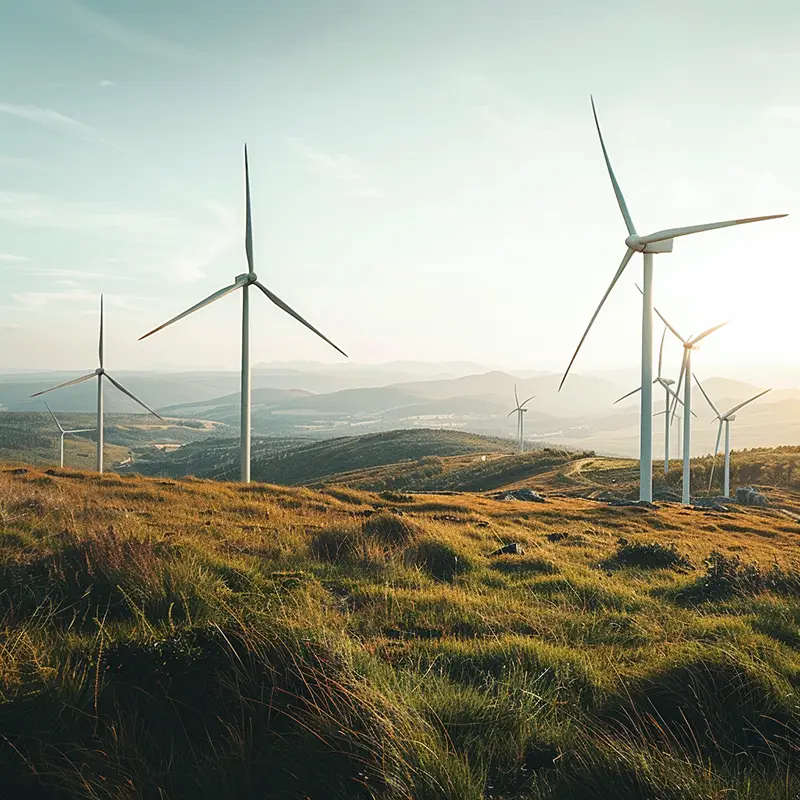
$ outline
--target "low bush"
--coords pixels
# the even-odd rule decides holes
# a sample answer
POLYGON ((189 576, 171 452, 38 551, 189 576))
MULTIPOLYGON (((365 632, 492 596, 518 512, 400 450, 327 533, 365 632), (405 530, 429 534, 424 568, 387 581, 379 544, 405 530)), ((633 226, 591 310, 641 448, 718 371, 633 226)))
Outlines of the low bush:
POLYGON ((458 576, 472 571, 475 567, 475 563, 471 556, 447 542, 431 538, 427 538, 419 540, 416 545, 406 551, 406 560, 409 565, 424 568, 431 576, 440 581, 451 582, 458 576))
POLYGON ((402 547, 411 543, 416 536, 417 531, 414 525, 398 514, 387 512, 381 512, 367 518, 363 524, 363 529, 366 536, 388 547, 402 547))
POLYGON ((636 567, 644 569, 694 569, 691 561, 684 555, 679 552, 675 543, 663 544, 656 542, 637 542, 621 537, 618 541, 618 547, 615 553, 603 562, 602 566, 607 569, 623 567, 636 567))

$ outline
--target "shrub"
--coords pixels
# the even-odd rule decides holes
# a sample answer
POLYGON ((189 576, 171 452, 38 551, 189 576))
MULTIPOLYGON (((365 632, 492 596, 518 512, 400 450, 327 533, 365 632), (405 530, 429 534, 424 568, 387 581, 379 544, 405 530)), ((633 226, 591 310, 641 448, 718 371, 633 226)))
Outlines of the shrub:
POLYGON ((684 555, 679 552, 675 543, 663 544, 656 542, 632 542, 621 536, 618 541, 618 547, 616 552, 602 564, 605 568, 628 567, 637 567, 645 569, 694 569, 691 561, 684 555))
POLYGON ((439 540, 427 538, 420 541, 411 550, 407 551, 407 561, 412 565, 422 567, 428 571, 435 579, 451 583, 457 575, 461 575, 471 571, 475 565, 471 557, 462 551, 458 550, 450 544, 439 540))
POLYGON ((389 512, 380 512, 364 520, 363 529, 366 536, 376 540, 382 544, 391 547, 399 547, 407 545, 415 538, 417 532, 415 526, 400 516, 389 512))
POLYGON ((357 561, 366 558, 366 540, 362 532, 355 528, 330 528, 318 532, 312 538, 309 544, 309 549, 313 557, 319 560, 334 563, 357 561))

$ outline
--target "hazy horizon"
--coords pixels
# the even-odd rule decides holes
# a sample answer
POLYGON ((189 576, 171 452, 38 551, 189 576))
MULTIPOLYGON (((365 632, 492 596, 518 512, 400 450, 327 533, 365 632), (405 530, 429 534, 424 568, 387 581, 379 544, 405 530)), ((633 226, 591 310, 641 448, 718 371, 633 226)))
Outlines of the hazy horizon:
MULTIPOLYGON (((562 371, 623 254, 625 231, 609 183, 590 113, 589 93, 593 91, 612 161, 639 230, 794 210, 800 176, 800 90, 794 77, 800 61, 800 9, 788 2, 675 4, 663 12, 628 0, 597 6, 584 0, 555 6, 509 1, 501 13, 487 0, 406 3, 401 14, 387 4, 306 0, 286 6, 239 0, 221 12, 212 1, 107 5, 96 0, 33 0, 0 13, 7 36, 0 110, 6 135, 0 149, 0 347, 3 369, 83 370, 95 367, 99 294, 106 293, 106 365, 116 372, 190 363, 193 369, 238 369, 240 300, 232 296, 140 344, 138 336, 229 282, 244 269, 242 144, 250 148, 256 266, 261 280, 349 353, 355 365, 399 360, 472 361, 506 370, 562 371)), ((757 384, 800 373, 788 322, 793 320, 800 276, 783 265, 800 230, 800 217, 676 240, 674 254, 656 257, 655 303, 682 332, 695 332, 728 318, 732 324, 708 339, 695 361, 696 371, 757 384)), ((641 259, 637 256, 615 290, 573 369, 578 373, 632 369, 639 363, 641 259)), ((344 360, 261 296, 253 299, 252 362, 305 359, 333 364, 344 360)), ((681 349, 669 338, 669 371, 677 372, 681 349)))

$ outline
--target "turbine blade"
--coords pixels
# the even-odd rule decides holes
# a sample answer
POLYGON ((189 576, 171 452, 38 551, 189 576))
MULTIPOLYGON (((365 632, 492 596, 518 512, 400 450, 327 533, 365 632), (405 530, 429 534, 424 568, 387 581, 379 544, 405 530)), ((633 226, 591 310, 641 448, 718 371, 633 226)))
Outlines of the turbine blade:
POLYGON ((91 373, 55 386, 45 390, 32 394, 31 398, 42 395, 49 392, 72 385, 74 385, 90 379, 96 377, 97 373, 93 372, 91 373))
POLYGON ((117 389, 129 397, 159 419, 165 421, 161 416, 141 400, 128 390, 112 377, 106 373, 105 376, 117 389))
POLYGON ((613 405, 614 404, 618 403, 627 398, 641 391, 641 386, 631 391, 614 401, 613 405))
POLYGON ((243 275, 238 277, 234 283, 214 293, 198 303, 154 329, 139 338, 140 341, 146 338, 183 318, 223 297, 239 288, 248 282, 247 275, 243 275))
POLYGON ((514 387, 515 401, 518 409, 520 406, 517 391, 517 387, 515 383, 514 387))
POLYGON ((614 173, 607 153, 600 127, 593 98, 592 96, 591 101, 594 118, 604 158, 617 201, 628 231, 629 235, 635 235, 636 233, 634 225, 621 190, 614 173))
POLYGON ((659 349, 658 369, 657 376, 659 380, 662 375, 663 351, 665 341, 666 331, 666 326, 663 332, 659 349))
POLYGON ((665 318, 658 309, 654 306, 654 311, 665 325, 682 343, 686 343, 686 341, 677 331, 665 318))
POLYGON ((247 145, 245 144, 244 152, 245 164, 246 194, 246 227, 245 246, 248 265, 248 270, 250 274, 254 274, 253 244, 252 231, 251 208, 249 172, 247 145))
POLYGON ((94 429, 79 429, 75 430, 71 430, 63 431, 63 433, 68 434, 76 434, 86 432, 93 432, 96 430, 94 429))
POLYGON ((99 345, 99 364, 102 369, 104 365, 104 307, 103 296, 101 293, 100 314, 100 322, 99 345))
POLYGON ((759 393, 745 401, 737 405, 725 413, 722 417, 724 418, 728 417, 733 414, 740 409, 764 395, 772 390, 770 388, 759 393))
POLYGON ((714 412, 717 418, 721 417, 718 409, 712 401, 699 380, 695 374, 693 374, 694 379, 701 391, 707 402, 714 412))
POLYGON ((535 396, 532 396, 530 397, 521 403, 519 407, 522 408, 531 400, 535 398, 535 396))
POLYGON ((670 386, 666 384, 659 380, 660 385, 664 387, 670 396, 671 395, 677 403, 683 405, 683 402, 677 394, 672 390, 670 386))
POLYGON ((684 236, 716 229, 763 221, 785 217, 788 214, 778 214, 758 217, 738 219, 705 224, 663 230, 639 238, 639 241, 643 244, 655 243, 684 236))
POLYGON ((710 473, 709 484, 709 491, 711 490, 715 465, 719 448, 719 445, 722 432, 723 421, 724 420, 720 419, 718 429, 718 433, 716 439, 714 452, 712 460, 712 465, 710 473))
POLYGON ((344 356, 348 357, 346 353, 296 312, 276 295, 258 281, 255 281, 255 285, 275 304, 280 308, 300 322, 330 345, 344 356))
POLYGON ((65 432, 63 428, 58 420, 55 416, 46 401, 43 401, 50 415, 62 433, 65 432))
POLYGON ((690 346, 694 347, 697 343, 722 327, 729 323, 726 321, 711 328, 705 331, 696 337, 690 340, 688 343, 690 346))
POLYGON ((559 391, 561 390, 580 349, 588 334, 603 305, 631 259, 635 251, 629 248, 628 249, 611 283, 603 296, 588 325, 570 361, 559 386, 559 391))
MULTIPOLYGON (((675 397, 679 396, 682 383, 686 370, 687 361, 688 355, 685 349, 684 350, 679 378, 675 392, 675 397)), ((678 403, 676 401, 673 405, 672 416, 670 425, 674 421, 677 410, 678 403)))
POLYGON ((507 418, 518 411, 518 409, 513 409, 507 416, 507 418))

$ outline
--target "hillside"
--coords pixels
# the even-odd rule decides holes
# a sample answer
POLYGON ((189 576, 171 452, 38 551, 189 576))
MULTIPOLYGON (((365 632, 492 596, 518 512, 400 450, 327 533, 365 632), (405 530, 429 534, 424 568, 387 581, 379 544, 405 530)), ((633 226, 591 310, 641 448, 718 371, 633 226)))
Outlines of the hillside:
MULTIPOLYGON (((474 453, 511 452, 514 443, 505 440, 452 431, 416 429, 312 441, 289 438, 266 438, 254 440, 252 474, 254 480, 289 485, 312 483, 330 475, 381 465, 396 464, 403 470, 406 464, 427 457, 460 455, 474 453)), ((184 449, 156 456, 146 462, 138 462, 132 466, 142 474, 179 477, 187 474, 186 464, 193 451, 199 455, 192 459, 191 474, 200 477, 230 477, 238 458, 238 439, 217 444, 211 452, 205 444, 197 444, 192 451, 184 449)))
MULTIPOLYGON (((163 422, 147 414, 105 414, 105 460, 110 467, 129 458, 133 449, 142 452, 160 447, 171 447, 194 441, 212 439, 227 431, 224 426, 202 420, 172 419, 163 422)), ((23 461, 33 464, 58 464, 60 435, 57 426, 46 410, 36 413, 12 412, 0 412, 0 462, 23 461)), ((94 462, 96 448, 94 432, 66 436, 65 441, 65 465, 79 468, 90 468, 94 462)), ((94 429, 96 422, 95 414, 65 413, 57 411, 58 420, 65 429, 94 429)))
POLYGON ((797 546, 800 524, 773 510, 696 511, 662 503, 654 510, 552 496, 543 503, 495 500, 474 495, 381 496, 349 488, 299 489, 27 469, 0 470, 0 784, 4 798, 75 800, 86 798, 330 798, 334 800, 697 800, 777 800, 797 797, 800 730, 800 569, 797 546), (519 542, 524 555, 492 555, 496 547, 519 542))

